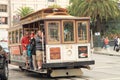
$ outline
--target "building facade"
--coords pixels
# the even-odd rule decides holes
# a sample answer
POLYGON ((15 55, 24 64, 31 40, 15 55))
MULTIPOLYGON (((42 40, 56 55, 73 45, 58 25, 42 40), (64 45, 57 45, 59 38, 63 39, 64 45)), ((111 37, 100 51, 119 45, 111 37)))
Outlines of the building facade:
POLYGON ((29 7, 33 9, 35 11, 39 10, 43 8, 46 8, 51 5, 55 4, 59 5, 64 8, 68 6, 69 4, 69 0, 0 0, 0 40, 7 39, 7 33, 8 35, 7 30, 8 28, 13 27, 14 22, 19 21, 19 15, 17 15, 18 8, 19 9, 22 7, 29 7))
POLYGON ((5 29, 9 28, 9 22, 10 24, 9 19, 9 0, 0 0, 0 40, 6 40, 7 38, 7 30, 5 29))
POLYGON ((68 6, 69 4, 69 0, 10 0, 10 20, 11 24, 10 22, 10 27, 13 27, 13 24, 17 22, 15 21, 19 21, 19 17, 20 18, 18 14, 17 13, 18 9, 20 9, 22 7, 29 7, 35 11, 39 10, 43 8, 46 8, 51 5, 55 4, 59 5, 64 8, 68 6))
POLYGON ((9 10, 8 6, 9 8, 8 4, 8 0, 0 0, 0 28, 1 28, 5 29, 9 27, 8 24, 9 26, 9 18, 8 20, 9 16, 9 10))

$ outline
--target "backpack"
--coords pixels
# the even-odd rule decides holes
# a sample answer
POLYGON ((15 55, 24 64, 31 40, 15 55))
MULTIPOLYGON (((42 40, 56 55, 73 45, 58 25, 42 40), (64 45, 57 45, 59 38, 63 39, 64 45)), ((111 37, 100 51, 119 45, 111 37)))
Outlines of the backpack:
POLYGON ((31 52, 30 46, 31 48, 30 43, 27 47, 27 55, 30 56, 32 55, 31 52))
POLYGON ((116 48, 116 52, 119 52, 120 48, 119 46, 116 48))

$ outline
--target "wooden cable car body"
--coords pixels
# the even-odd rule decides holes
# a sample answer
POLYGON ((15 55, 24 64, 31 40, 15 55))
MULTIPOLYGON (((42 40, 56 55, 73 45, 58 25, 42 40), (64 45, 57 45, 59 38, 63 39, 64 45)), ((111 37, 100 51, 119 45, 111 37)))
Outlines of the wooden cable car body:
POLYGON ((68 14, 66 9, 60 8, 55 9, 51 8, 46 8, 48 9, 43 9, 29 15, 25 17, 21 18, 20 22, 12 27, 8 29, 9 39, 9 46, 11 53, 11 64, 13 64, 17 65, 22 68, 25 68, 25 58, 22 53, 22 50, 20 41, 22 36, 25 31, 30 31, 28 32, 34 31, 35 33, 39 30, 42 29, 44 32, 45 41, 45 45, 43 45, 44 51, 43 57, 42 72, 40 71, 36 71, 32 70, 30 71, 41 73, 46 73, 52 76, 52 77, 59 76, 72 76, 81 75, 82 73, 81 69, 79 68, 90 68, 87 66, 95 64, 94 63, 94 59, 93 61, 91 57, 90 40, 90 18, 88 17, 75 17, 68 14))

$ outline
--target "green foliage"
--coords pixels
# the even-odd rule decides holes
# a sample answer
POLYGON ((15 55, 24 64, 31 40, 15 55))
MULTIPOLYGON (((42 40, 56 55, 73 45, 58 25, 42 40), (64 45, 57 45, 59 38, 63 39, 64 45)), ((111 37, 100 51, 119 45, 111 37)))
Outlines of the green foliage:
POLYGON ((70 4, 71 3, 69 7, 68 6, 68 11, 71 15, 75 16, 86 17, 91 17, 91 22, 93 23, 94 27, 92 28, 94 32, 98 31, 101 32, 102 28, 101 22, 104 22, 101 20, 109 21, 107 20, 112 19, 116 20, 120 14, 120 10, 118 6, 118 0, 70 0, 70 4))
POLYGON ((120 22, 118 21, 108 21, 106 24, 108 27, 105 33, 105 35, 109 35, 107 36, 112 35, 109 37, 112 37, 113 39, 114 35, 119 35, 120 37, 120 22))
POLYGON ((49 8, 61 8, 61 6, 56 4, 51 5, 47 7, 49 8))
POLYGON ((73 5, 69 6, 70 15, 71 14, 75 16, 90 16, 91 18, 95 20, 98 15, 99 15, 99 16, 102 21, 103 18, 107 20, 109 17, 112 18, 116 18, 119 14, 119 10, 118 5, 116 1, 117 0, 112 1, 114 0, 71 0, 72 4, 73 5))
POLYGON ((22 7, 20 8, 19 8, 17 12, 19 16, 20 15, 22 17, 24 17, 33 12, 35 11, 31 8, 29 7, 22 7))

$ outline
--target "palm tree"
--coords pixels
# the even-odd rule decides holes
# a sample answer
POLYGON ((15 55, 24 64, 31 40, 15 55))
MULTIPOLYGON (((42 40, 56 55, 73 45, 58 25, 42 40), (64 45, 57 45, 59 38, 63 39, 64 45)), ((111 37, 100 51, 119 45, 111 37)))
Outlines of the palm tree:
POLYGON ((96 31, 101 32, 101 22, 104 18, 104 20, 113 19, 117 18, 117 17, 119 14, 120 13, 119 10, 117 2, 119 0, 70 0, 71 4, 68 9, 68 10, 71 15, 78 16, 83 16, 81 17, 85 16, 84 17, 86 16, 91 17, 92 22, 94 22, 96 29, 96 31))
POLYGON ((54 4, 47 7, 51 8, 61 8, 61 6, 56 4, 54 4))
POLYGON ((19 15, 21 16, 19 17, 24 17, 29 14, 33 12, 34 10, 32 8, 28 7, 22 7, 20 8, 19 8, 17 12, 18 14, 19 15))

